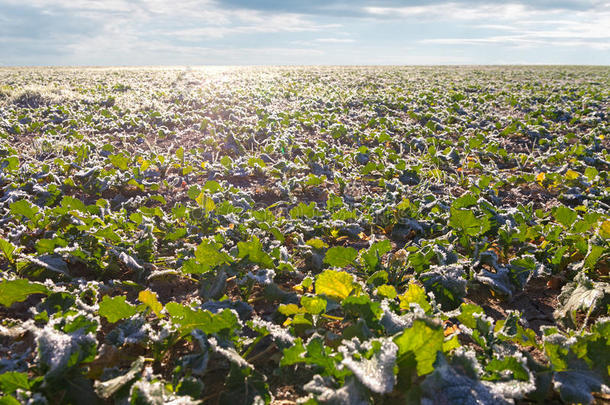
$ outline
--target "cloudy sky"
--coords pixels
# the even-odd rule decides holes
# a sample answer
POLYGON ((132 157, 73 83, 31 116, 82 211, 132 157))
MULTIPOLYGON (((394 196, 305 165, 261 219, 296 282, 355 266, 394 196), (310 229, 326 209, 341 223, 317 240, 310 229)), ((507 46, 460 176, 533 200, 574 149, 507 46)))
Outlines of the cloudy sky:
POLYGON ((448 1, 398 0, 265 0, 259 1, 227 0, 0 0, 0 65, 184 65, 325 64, 610 64, 610 0, 548 0, 514 1, 452 0, 448 1))

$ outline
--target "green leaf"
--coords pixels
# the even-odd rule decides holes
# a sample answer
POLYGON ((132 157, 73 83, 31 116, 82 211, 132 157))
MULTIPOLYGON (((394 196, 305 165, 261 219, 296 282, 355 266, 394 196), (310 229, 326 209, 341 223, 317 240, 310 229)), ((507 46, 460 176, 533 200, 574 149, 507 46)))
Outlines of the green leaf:
POLYGON ((139 292, 138 297, 139 301, 143 303, 154 312, 156 316, 161 318, 165 316, 160 312, 163 310, 163 306, 158 300, 157 294, 155 292, 148 290, 144 290, 139 292))
POLYGON ((0 375, 0 391, 6 394, 10 394, 14 393, 17 389, 28 390, 30 389, 30 385, 27 373, 17 372, 6 372, 0 375))
POLYGON ((297 364, 305 361, 303 354, 305 354, 306 350, 304 346, 301 338, 297 338, 295 341, 293 346, 284 349, 282 358, 280 361, 280 367, 287 366, 297 364))
POLYGON ((46 311, 48 315, 52 315, 58 312, 66 312, 73 306, 76 301, 75 297, 71 294, 62 292, 53 292, 48 295, 48 297, 36 308, 40 311, 46 311))
POLYGON ((204 310, 196 310, 184 305, 174 302, 166 303, 165 309, 169 314, 173 323, 179 325, 182 334, 189 334, 193 329, 198 329, 207 334, 218 333, 224 331, 230 332, 239 326, 239 320, 231 309, 226 309, 213 315, 210 311, 204 310))
POLYGON ((569 228, 576 220, 578 216, 577 212, 568 207, 560 206, 553 209, 553 215, 557 222, 563 225, 564 227, 569 228))
MULTIPOLYGON (((187 272, 196 274, 205 273, 215 268, 224 264, 228 264, 232 262, 231 257, 227 254, 220 251, 221 245, 208 240, 203 240, 200 245, 197 246, 194 253, 196 261, 200 266, 193 268, 189 268, 187 272)), ((183 271, 186 269, 183 266, 183 271)))
POLYGON ((477 320, 474 316, 474 314, 480 314, 484 313, 483 309, 479 306, 474 304, 469 304, 463 303, 460 307, 460 315, 457 316, 458 321, 471 329, 475 329, 477 324, 477 320))
POLYGON ((500 360, 495 358, 490 361, 484 369, 491 375, 484 379, 493 380, 498 380, 504 377, 503 375, 507 372, 509 372, 515 380, 526 381, 529 379, 529 374, 527 370, 519 360, 512 356, 507 356, 500 360))
POLYGON ((428 298, 425 289, 414 283, 410 283, 407 291, 403 294, 399 296, 401 310, 408 310, 411 303, 415 303, 419 305, 425 312, 429 312, 432 308, 428 301, 428 298))
POLYGON ((359 253, 353 247, 346 247, 336 246, 328 249, 324 258, 324 262, 332 266, 341 268, 346 267, 353 263, 359 253))
POLYGON ((383 313, 380 302, 372 301, 367 295, 362 295, 358 296, 351 296, 346 298, 342 301, 342 305, 346 312, 347 313, 357 318, 360 317, 366 321, 368 325, 373 325, 374 322, 380 319, 380 318, 383 313))
POLYGON ((478 199, 478 197, 471 193, 466 193, 460 197, 455 200, 454 201, 451 205, 451 208, 453 208, 457 210, 471 207, 477 205, 478 199))
POLYGON ((587 269, 594 269, 596 264, 598 260, 604 252, 605 248, 601 246, 595 245, 590 245, 589 250, 585 258, 584 263, 584 267, 587 269))
POLYGON ((49 290, 44 285, 37 283, 33 283, 26 279, 17 279, 15 280, 7 280, 0 282, 0 305, 9 307, 16 302, 21 302, 27 299, 31 294, 48 294, 49 290))
POLYGON ((336 370, 337 367, 335 359, 329 355, 332 349, 326 345, 320 337, 316 336, 309 341, 306 347, 303 346, 302 338, 297 338, 294 345, 283 352, 284 356, 280 362, 280 366, 286 366, 301 363, 316 365, 322 368, 326 374, 332 375, 336 370))
POLYGON ((317 276, 315 284, 315 290, 317 294, 324 295, 338 300, 342 300, 349 296, 356 288, 356 283, 355 283, 352 275, 346 272, 342 271, 326 270, 317 276))
POLYGON ((99 314, 107 319, 111 323, 115 323, 119 320, 129 318, 137 313, 137 308, 126 301, 126 297, 122 296, 110 297, 105 295, 99 305, 99 314))
POLYGON ((15 251, 17 247, 10 242, 2 238, 0 238, 0 250, 4 256, 9 262, 13 262, 13 254, 15 251))
POLYGON ((587 167, 584 172, 585 175, 589 181, 593 182, 599 173, 598 170, 594 167, 587 167))
POLYGON ((473 236, 477 236, 482 234, 488 230, 490 226, 489 221, 484 217, 479 220, 471 210, 456 209, 452 207, 450 213, 449 225, 455 229, 466 235, 473 236))
POLYGON ((373 243, 369 249, 362 254, 362 259, 369 271, 375 271, 380 261, 381 256, 391 250, 391 241, 387 240, 380 241, 373 243))
POLYGON ((301 304, 309 314, 316 315, 326 311, 327 301, 321 297, 316 296, 310 297, 305 295, 301 297, 301 304))
POLYGON ((10 210, 11 214, 16 215, 22 215, 28 219, 32 220, 39 210, 37 206, 33 205, 26 200, 19 200, 10 204, 10 210))
POLYGON ((176 151, 175 153, 178 159, 182 161, 184 160, 184 149, 183 147, 179 147, 176 151))
POLYGON ((343 202, 342 198, 332 193, 331 192, 328 196, 327 203, 327 209, 331 211, 332 211, 336 208, 339 208, 343 206, 343 202))
POLYGON ((394 342, 398 347, 398 364, 401 369, 415 368, 419 376, 427 374, 434 370, 433 365, 437 356, 437 352, 442 350, 444 337, 442 328, 439 326, 431 325, 423 320, 419 319, 414 321, 412 327, 406 329, 399 335, 394 338, 394 342))
POLYGON ((117 168, 121 170, 128 170, 129 158, 126 157, 122 154, 117 154, 113 155, 109 155, 108 158, 111 163, 117 168))
POLYGON ((19 166, 19 158, 15 156, 11 156, 9 157, 8 157, 2 161, 2 164, 0 164, 0 169, 5 168, 9 171, 11 172, 18 168, 19 166))
POLYGON ((217 192, 222 190, 222 186, 216 181, 212 180, 207 180, 203 187, 203 188, 207 190, 211 193, 213 194, 217 192))
POLYGON ((65 209, 69 211, 74 210, 82 212, 86 212, 86 205, 79 199, 72 197, 68 196, 64 196, 61 201, 61 206, 65 209))
POLYGON ((190 186, 187 192, 188 197, 193 200, 195 200, 201 193, 201 191, 198 185, 193 185, 191 186, 190 186))
POLYGON ((239 250, 238 257, 243 258, 248 257, 248 260, 261 266, 267 268, 273 268, 274 266, 272 257, 267 253, 263 249, 262 245, 259 239, 254 235, 251 240, 247 242, 242 241, 237 244, 239 250))
POLYGON ((315 202, 312 202, 308 205, 301 202, 295 207, 290 210, 289 213, 290 217, 295 219, 304 217, 308 218, 312 218, 321 215, 322 213, 316 206, 315 202))
POLYGON ((0 399, 0 405, 21 405, 21 403, 11 395, 7 395, 5 396, 1 396, 0 399))

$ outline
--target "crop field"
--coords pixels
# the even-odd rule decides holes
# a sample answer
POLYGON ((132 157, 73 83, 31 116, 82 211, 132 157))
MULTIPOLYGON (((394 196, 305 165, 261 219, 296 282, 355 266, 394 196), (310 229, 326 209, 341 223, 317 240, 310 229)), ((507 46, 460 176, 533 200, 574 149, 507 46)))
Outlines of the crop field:
POLYGON ((610 399, 610 67, 420 67, 66 68, 2 68, 0 76, 0 404, 371 404, 449 404, 608 403, 610 399))

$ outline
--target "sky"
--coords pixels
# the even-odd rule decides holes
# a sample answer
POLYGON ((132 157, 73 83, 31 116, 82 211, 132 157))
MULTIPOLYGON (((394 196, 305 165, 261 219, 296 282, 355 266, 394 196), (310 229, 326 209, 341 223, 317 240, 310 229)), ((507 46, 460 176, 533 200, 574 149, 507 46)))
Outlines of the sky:
POLYGON ((99 66, 150 65, 192 66, 197 65, 402 65, 475 64, 577 64, 610 65, 610 0, 534 0, 528 1, 424 0, 264 0, 260 1, 224 0, 0 0, 0 66, 91 65, 99 66))

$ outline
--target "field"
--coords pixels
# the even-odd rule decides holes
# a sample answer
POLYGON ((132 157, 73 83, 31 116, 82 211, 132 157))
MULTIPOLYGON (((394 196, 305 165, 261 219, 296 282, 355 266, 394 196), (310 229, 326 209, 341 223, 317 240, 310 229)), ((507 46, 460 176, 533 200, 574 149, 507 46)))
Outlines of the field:
POLYGON ((0 77, 0 404, 59 404, 233 404, 418 404, 605 403, 610 400, 610 280, 610 67, 405 67, 161 68, 3 68, 0 77))

